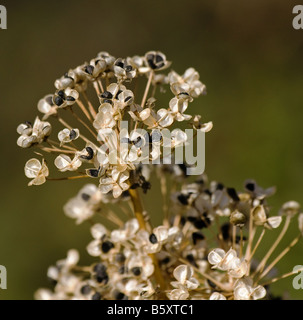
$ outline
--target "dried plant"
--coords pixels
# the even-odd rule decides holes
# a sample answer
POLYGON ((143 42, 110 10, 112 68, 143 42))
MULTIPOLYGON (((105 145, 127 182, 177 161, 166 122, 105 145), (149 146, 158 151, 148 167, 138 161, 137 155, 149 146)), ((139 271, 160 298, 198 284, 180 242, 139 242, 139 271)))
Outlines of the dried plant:
POLYGON ((242 193, 214 181, 209 183, 205 174, 194 176, 189 174, 191 166, 186 161, 178 162, 176 155, 178 149, 192 141, 198 135, 212 130, 212 122, 202 123, 200 115, 192 116, 184 113, 193 100, 206 93, 206 88, 195 69, 189 67, 182 76, 173 71, 161 73, 171 65, 162 52, 150 51, 144 55, 117 59, 106 52, 102 52, 89 62, 70 70, 55 82, 56 92, 45 96, 38 104, 38 110, 44 114, 41 121, 38 116, 33 123, 26 122, 18 126, 17 131, 20 135, 16 143, 23 148, 34 147, 39 158, 30 159, 25 166, 25 174, 31 180, 28 185, 40 185, 49 180, 69 180, 90 178, 99 183, 86 183, 76 196, 68 201, 64 207, 65 214, 75 220, 77 224, 87 221, 92 224, 90 230, 93 239, 87 246, 88 254, 95 258, 90 266, 78 266, 79 254, 77 250, 69 250, 66 259, 59 261, 48 269, 47 275, 54 283, 54 289, 39 289, 35 295, 36 299, 137 299, 196 299, 227 300, 272 299, 269 285, 296 272, 273 276, 271 271, 301 238, 303 229, 303 215, 297 202, 291 201, 284 204, 276 216, 271 216, 267 198, 275 192, 274 188, 263 189, 254 181, 246 181, 242 193), (153 175, 159 183, 153 181, 153 188, 160 188, 162 196, 162 211, 148 212, 143 207, 142 192, 154 197, 150 190, 153 175), (299 233, 285 249, 273 255, 293 220, 298 221, 299 233), (65 173, 64 177, 50 177, 48 165, 51 154, 55 155, 54 164, 59 171, 65 173), (159 96, 165 92, 167 86, 173 95, 166 108, 158 107, 159 96), (270 246, 264 241, 266 233, 279 228, 281 232, 270 246), (61 127, 57 137, 53 138, 52 126, 48 119, 56 121, 61 127), (268 246, 268 251, 262 259, 255 258, 259 247, 268 246), (182 121, 195 131, 191 138, 186 131, 179 128, 182 121), (162 224, 156 227, 152 226, 153 217, 158 217, 162 214, 162 224), (164 129, 174 127, 168 139, 164 134, 164 129), (167 153, 163 151, 167 146, 171 152, 167 153), (114 225, 112 230, 104 225, 114 225))

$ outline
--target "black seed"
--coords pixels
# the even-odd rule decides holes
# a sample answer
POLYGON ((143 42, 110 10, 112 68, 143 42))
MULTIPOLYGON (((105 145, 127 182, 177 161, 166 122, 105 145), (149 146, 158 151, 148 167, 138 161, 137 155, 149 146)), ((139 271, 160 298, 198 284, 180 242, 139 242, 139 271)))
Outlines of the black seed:
POLYGON ((122 90, 119 90, 116 95, 115 98, 116 99, 118 99, 118 97, 120 94, 121 92, 122 94, 122 90))
POLYGON ((129 96, 125 98, 124 102, 130 101, 129 100, 133 97, 129 96))
POLYGON ((106 274, 105 276, 101 275, 101 276, 97 274, 96 279, 97 282, 100 283, 104 282, 104 284, 107 284, 109 280, 109 278, 106 274))
POLYGON ((235 201, 240 201, 240 199, 237 194, 236 190, 233 188, 227 188, 227 192, 230 197, 235 201))
POLYGON ((102 243, 101 248, 103 253, 108 253, 114 246, 114 244, 113 243, 109 241, 106 241, 102 243))
POLYGON ((93 74, 94 67, 91 65, 89 65, 85 67, 85 72, 91 75, 93 74))
POLYGON ((135 276, 139 276, 141 274, 142 270, 142 268, 140 267, 135 267, 131 269, 131 271, 135 276))
POLYGON ((32 127, 32 123, 28 121, 25 121, 24 124, 27 125, 28 128, 32 127))
POLYGON ((139 148, 143 145, 143 141, 142 137, 139 136, 134 140, 132 142, 137 148, 139 148))
POLYGON ((199 232, 193 232, 192 235, 192 237, 194 245, 196 245, 196 243, 200 240, 204 240, 205 238, 203 234, 199 232))
POLYGON ((162 264, 168 264, 170 262, 170 258, 168 257, 167 257, 160 261, 161 263, 162 264))
POLYGON ((63 99, 67 98, 66 97, 66 96, 63 90, 59 90, 61 91, 58 91, 58 95, 63 99))
POLYGON ((118 300, 123 300, 125 296, 122 292, 116 292, 114 296, 115 299, 118 300))
POLYGON ((106 103, 113 104, 112 100, 108 99, 104 99, 103 102, 104 103, 106 103))
POLYGON ((207 228, 209 224, 205 222, 208 222, 199 218, 197 218, 195 222, 194 220, 194 226, 198 229, 207 228))
POLYGON ((186 176, 187 166, 184 164, 178 164, 179 167, 182 171, 185 176, 186 176))
POLYGON ((125 266, 121 266, 123 267, 119 268, 118 273, 120 274, 124 274, 126 270, 126 267, 125 266))
POLYGON ((149 240, 152 244, 156 244, 158 241, 158 240, 155 234, 153 233, 149 236, 149 240))
POLYGON ((196 222, 198 219, 198 218, 190 216, 188 216, 187 219, 189 221, 192 223, 196 222))
POLYGON ((54 100, 54 102, 57 106, 61 106, 62 105, 64 101, 60 96, 56 96, 54 100))
POLYGON ((66 99, 68 101, 76 101, 76 99, 75 98, 71 96, 67 96, 66 99))
POLYGON ((83 193, 82 192, 81 197, 84 201, 88 201, 91 197, 91 196, 85 193, 83 193))
POLYGON ((186 222, 186 219, 183 215, 180 220, 180 221, 179 225, 184 226, 186 222))
POLYGON ((99 169, 88 169, 87 171, 88 175, 94 178, 97 178, 99 174, 99 169))
POLYGON ((230 239, 230 224, 228 223, 226 223, 222 225, 220 229, 221 229, 221 233, 223 238, 224 241, 225 239, 225 241, 230 239))
POLYGON ((211 196, 212 194, 210 190, 209 189, 205 189, 203 192, 208 195, 211 196))
POLYGON ((185 195, 181 193, 177 198, 180 203, 184 205, 188 205, 188 201, 189 195, 185 195))
POLYGON ((121 263, 123 263, 126 259, 125 255, 122 253, 118 253, 115 258, 116 262, 121 263))
POLYGON ((95 273, 96 271, 96 279, 98 283, 102 283, 103 282, 107 283, 109 279, 106 270, 106 266, 101 263, 98 263, 94 268, 95 273))
POLYGON ((155 57, 155 62, 157 63, 165 61, 164 60, 162 56, 157 54, 155 57))
POLYGON ((183 95, 189 96, 189 93, 185 92, 180 92, 178 95, 178 96, 183 95))
MULTIPOLYGON (((235 240, 237 244, 240 243, 241 239, 241 237, 238 235, 237 234, 235 240)), ((242 241, 246 241, 248 239, 244 236, 243 235, 242 240, 242 241)))
POLYGON ((197 267, 197 264, 196 264, 194 256, 192 254, 188 254, 186 257, 186 258, 189 262, 191 265, 192 263, 192 265, 197 267))
POLYGON ((115 64, 115 65, 120 67, 123 68, 124 68, 124 63, 121 61, 117 61, 115 64))
POLYGON ((217 190, 223 190, 224 189, 224 185, 222 183, 218 183, 216 187, 217 190))
POLYGON ((155 55, 153 54, 148 54, 146 58, 147 60, 147 62, 151 69, 157 69, 157 65, 154 63, 155 55))
POLYGON ((142 185, 143 192, 146 193, 151 187, 151 183, 147 181, 145 181, 142 185))
POLYGON ((128 65, 124 67, 125 71, 128 72, 132 71, 133 69, 131 65, 128 65))
POLYGON ((125 191, 121 194, 122 199, 123 198, 128 198, 130 195, 128 190, 127 190, 125 191))
POLYGON ((88 154, 89 155, 81 155, 80 158, 86 160, 91 160, 93 158, 94 154, 94 152, 92 148, 91 147, 87 147, 85 148, 88 154))
POLYGON ((207 281, 210 286, 210 287, 215 288, 216 288, 216 284, 214 284, 211 280, 207 279, 207 281))
POLYGON ((106 91, 101 94, 101 98, 108 99, 112 99, 113 97, 112 93, 108 91, 106 91))
POLYGON ((92 289, 89 285, 84 285, 80 290, 80 292, 84 295, 86 295, 90 293, 92 289))
POLYGON ((130 189, 136 189, 140 186, 139 183, 133 183, 130 187, 130 189))
POLYGON ((97 273, 104 272, 106 272, 106 266, 104 264, 100 263, 99 263, 95 265, 93 271, 97 273))
POLYGON ((77 133, 73 128, 70 132, 69 137, 72 141, 73 140, 76 138, 77 134, 77 133))
POLYGON ((247 187, 245 188, 252 192, 255 190, 255 184, 253 183, 247 183, 245 187, 247 187))
POLYGON ((147 61, 151 69, 157 69, 157 66, 155 65, 153 60, 151 59, 147 60, 147 61))
POLYGON ((100 300, 102 296, 101 295, 101 294, 97 292, 92 296, 92 300, 100 300))

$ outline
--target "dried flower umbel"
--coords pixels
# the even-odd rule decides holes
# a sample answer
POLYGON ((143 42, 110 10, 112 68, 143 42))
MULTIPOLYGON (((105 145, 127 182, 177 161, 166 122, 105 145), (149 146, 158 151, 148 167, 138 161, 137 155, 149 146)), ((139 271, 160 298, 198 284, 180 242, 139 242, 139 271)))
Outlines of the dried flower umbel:
MULTIPOLYGON (((16 144, 23 148, 39 148, 40 159, 29 159, 25 166, 25 174, 31 180, 28 185, 40 185, 49 180, 70 180, 91 177, 91 182, 84 185, 77 195, 68 201, 64 207, 65 214, 75 220, 77 224, 89 221, 92 225, 90 229, 92 240, 87 246, 87 252, 94 260, 90 266, 78 266, 79 254, 75 249, 69 251, 66 259, 59 261, 48 269, 47 275, 55 283, 53 289, 39 289, 35 295, 36 299, 82 299, 86 300, 115 299, 168 299, 251 300, 272 298, 270 284, 294 274, 297 270, 274 277, 270 276, 272 270, 302 237, 303 229, 299 203, 292 201, 284 204, 275 217, 271 215, 267 200, 274 192, 274 188, 262 189, 253 180, 245 181, 243 193, 213 181, 209 183, 205 174, 194 178, 186 175, 187 163, 171 164, 164 161, 160 147, 165 144, 161 131, 183 121, 196 131, 209 132, 212 127, 212 122, 202 123, 200 115, 192 116, 186 113, 192 100, 206 93, 205 85, 200 81, 198 72, 191 67, 181 76, 174 71, 163 73, 170 65, 163 53, 152 50, 144 55, 117 59, 106 52, 101 52, 89 62, 70 70, 55 82, 56 91, 40 100, 37 108, 43 114, 42 121, 37 117, 34 123, 26 122, 18 126, 17 131, 20 135, 16 144), (157 176, 163 199, 163 221, 161 226, 152 226, 151 220, 156 213, 145 211, 141 197, 142 191, 146 194, 151 187, 150 179, 151 175, 157 176), (274 253, 292 221, 298 222, 298 234, 288 246, 274 257, 274 253), (274 229, 282 229, 261 261, 255 256, 267 235, 274 229), (158 107, 157 97, 164 89, 166 85, 171 89, 172 97, 165 108, 158 107), (47 165, 51 154, 55 154, 54 163, 59 172, 76 172, 62 177, 51 177, 47 165), (137 162, 147 144, 149 152, 144 156, 149 160, 160 159, 159 164, 137 162), (56 135, 52 132, 51 120, 57 121, 63 126, 56 135), (128 121, 131 133, 123 134, 122 121, 128 121), (126 147, 122 149, 111 136, 117 135, 126 147), (105 220, 108 225, 112 224, 114 228, 105 227, 105 220), (139 92, 144 80, 145 88, 139 92), (146 133, 139 132, 143 127, 146 133)), ((179 128, 175 128, 171 135, 172 150, 188 141, 188 136, 179 128)))

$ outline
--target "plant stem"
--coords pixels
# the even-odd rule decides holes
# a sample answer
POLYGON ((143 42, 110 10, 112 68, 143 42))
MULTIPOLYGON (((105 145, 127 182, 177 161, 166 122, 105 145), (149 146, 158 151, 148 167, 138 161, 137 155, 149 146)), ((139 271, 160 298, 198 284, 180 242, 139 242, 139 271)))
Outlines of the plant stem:
POLYGON ((302 235, 301 232, 289 245, 289 246, 284 249, 274 260, 263 272, 259 277, 258 280, 259 280, 266 276, 271 269, 288 253, 291 249, 291 248, 295 246, 300 239, 302 235))
POLYGON ((266 230, 267 229, 263 228, 261 235, 260 235, 258 240, 254 248, 250 254, 250 257, 248 258, 248 262, 251 262, 251 260, 254 255, 256 251, 264 236, 266 230))
POLYGON ((139 223, 140 229, 142 229, 148 231, 149 231, 144 218, 143 211, 144 211, 143 207, 138 190, 136 189, 129 189, 129 193, 133 204, 135 216, 139 223))
MULTIPOLYGON (((149 232, 151 231, 151 227, 150 225, 146 223, 143 213, 144 211, 143 207, 138 190, 136 189, 129 189, 130 196, 134 207, 134 212, 135 216, 139 223, 140 228, 149 232)), ((165 290, 166 285, 161 271, 159 265, 158 261, 154 253, 149 255, 150 256, 153 262, 154 268, 154 275, 157 283, 160 287, 161 290, 165 290)))
POLYGON ((141 107, 144 108, 148 93, 150 86, 153 76, 153 71, 151 71, 149 75, 148 81, 146 86, 143 98, 142 97, 141 107))
POLYGON ((267 261, 270 257, 273 252, 279 244, 282 239, 284 236, 289 226, 291 218, 291 216, 287 216, 283 228, 280 233, 278 237, 269 250, 262 260, 258 266, 258 267, 254 273, 255 276, 258 272, 262 273, 266 264, 267 261))

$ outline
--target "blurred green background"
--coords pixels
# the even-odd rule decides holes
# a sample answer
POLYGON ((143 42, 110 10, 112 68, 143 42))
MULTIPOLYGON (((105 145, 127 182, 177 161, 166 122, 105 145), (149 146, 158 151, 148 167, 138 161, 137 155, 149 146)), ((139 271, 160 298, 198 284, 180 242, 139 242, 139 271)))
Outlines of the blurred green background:
MULTIPOLYGON (((15 1, 1 0, 0 4, 5 5, 8 12, 8 30, 0 30, 0 62, 1 158, 0 264, 6 266, 8 274, 8 290, 0 290, 0 299, 32 299, 34 291, 41 286, 47 286, 46 271, 49 265, 64 257, 68 248, 78 248, 83 254, 83 261, 87 259, 85 248, 90 239, 87 225, 75 226, 73 221, 64 216, 62 208, 67 199, 76 194, 82 182, 64 182, 48 183, 40 187, 27 187, 28 180, 24 175, 23 168, 26 161, 33 155, 31 151, 19 149, 16 144, 18 124, 26 120, 33 121, 38 112, 36 106, 38 100, 46 94, 54 92, 53 82, 70 68, 76 66, 93 57, 100 51, 107 51, 118 57, 140 55, 150 50, 162 50, 173 63, 172 68, 181 74, 189 65, 197 69, 208 90, 208 96, 195 100, 189 113, 194 114, 202 113, 204 121, 214 121, 214 129, 206 136, 206 172, 210 178, 242 190, 244 179, 253 178, 263 187, 277 186, 277 194, 269 200, 275 214, 284 201, 297 200, 303 204, 303 107, 303 30, 293 30, 292 25, 292 8, 298 1, 272 0, 261 0, 247 1, 239 0, 135 1, 131 0, 125 1, 15 1)), ((303 243, 299 242, 293 252, 278 265, 280 272, 290 271, 296 264, 303 264, 303 243)), ((282 293, 288 289, 290 299, 303 299, 303 290, 293 290, 291 277, 274 286, 275 292, 282 293)), ((296 225, 290 230, 289 237, 283 244, 287 244, 297 233, 296 225)), ((150 197, 158 195, 151 193, 150 197)))

